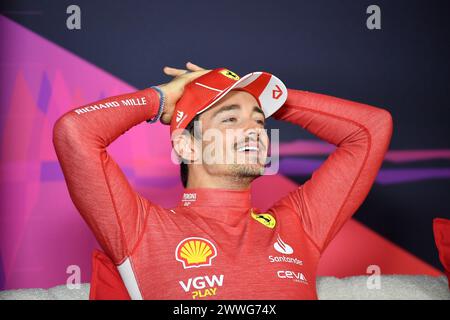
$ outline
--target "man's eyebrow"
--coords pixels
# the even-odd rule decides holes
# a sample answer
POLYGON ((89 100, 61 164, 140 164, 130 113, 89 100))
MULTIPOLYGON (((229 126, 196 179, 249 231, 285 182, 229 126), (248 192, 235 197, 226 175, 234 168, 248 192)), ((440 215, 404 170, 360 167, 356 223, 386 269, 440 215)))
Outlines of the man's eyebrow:
POLYGON ((213 113, 212 118, 213 118, 219 114, 223 112, 233 110, 242 108, 241 107, 241 106, 236 104, 232 104, 232 105, 223 106, 218 110, 213 113))
POLYGON ((265 115, 263 111, 260 107, 256 106, 254 106, 253 111, 254 112, 256 112, 262 114, 264 117, 265 119, 265 115))
MULTIPOLYGON (((241 107, 240 105, 236 104, 231 104, 233 105, 229 105, 221 107, 219 110, 215 111, 211 118, 213 118, 219 114, 223 112, 233 110, 240 109, 241 107)), ((263 115, 264 117, 264 112, 262 111, 260 107, 256 106, 253 107, 253 112, 257 112, 263 115)))

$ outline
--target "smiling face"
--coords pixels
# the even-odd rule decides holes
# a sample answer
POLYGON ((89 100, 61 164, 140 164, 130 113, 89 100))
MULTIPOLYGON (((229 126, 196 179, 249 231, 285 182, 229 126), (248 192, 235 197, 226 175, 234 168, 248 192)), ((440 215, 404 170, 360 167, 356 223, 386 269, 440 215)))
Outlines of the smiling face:
POLYGON ((265 129, 265 116, 254 96, 245 91, 237 90, 232 90, 210 108, 199 116, 202 134, 199 140, 192 139, 192 144, 180 151, 188 149, 193 151, 183 158, 191 159, 195 157, 197 161, 201 159, 201 163, 189 165, 189 182, 193 180, 210 181, 220 179, 237 181, 242 178, 243 183, 248 183, 264 173, 264 166, 266 160, 269 140, 265 129))

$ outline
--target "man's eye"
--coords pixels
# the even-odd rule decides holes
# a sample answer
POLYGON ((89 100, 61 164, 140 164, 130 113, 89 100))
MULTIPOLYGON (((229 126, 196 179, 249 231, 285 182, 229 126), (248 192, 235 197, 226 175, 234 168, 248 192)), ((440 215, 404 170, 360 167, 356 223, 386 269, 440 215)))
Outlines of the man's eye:
POLYGON ((263 125, 265 124, 265 121, 263 120, 257 120, 257 123, 263 125))
POLYGON ((229 117, 231 118, 227 118, 222 121, 223 122, 236 122, 237 120, 237 118, 233 117, 229 117))

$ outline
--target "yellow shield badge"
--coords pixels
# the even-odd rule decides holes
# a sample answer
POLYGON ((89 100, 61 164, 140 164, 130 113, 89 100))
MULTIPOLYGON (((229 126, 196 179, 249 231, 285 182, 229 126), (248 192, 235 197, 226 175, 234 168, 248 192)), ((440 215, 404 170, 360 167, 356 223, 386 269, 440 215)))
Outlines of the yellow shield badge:
POLYGON ((223 69, 225 70, 221 70, 220 73, 225 76, 232 79, 237 81, 238 80, 241 78, 235 73, 227 69, 223 69))
POLYGON ((259 222, 265 226, 272 229, 275 227, 276 223, 276 219, 271 215, 267 213, 254 213, 252 210, 251 214, 252 218, 259 222))

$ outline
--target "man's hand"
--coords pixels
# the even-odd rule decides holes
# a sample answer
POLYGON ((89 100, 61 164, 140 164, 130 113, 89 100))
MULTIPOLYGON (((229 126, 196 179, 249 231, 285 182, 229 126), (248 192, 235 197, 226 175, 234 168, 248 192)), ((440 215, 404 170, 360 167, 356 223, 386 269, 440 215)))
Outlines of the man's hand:
POLYGON ((164 68, 164 73, 170 76, 174 77, 170 82, 163 84, 157 86, 164 92, 166 100, 164 110, 162 114, 160 119, 161 123, 169 125, 174 111, 175 106, 177 102, 181 97, 184 91, 184 87, 190 82, 199 77, 207 73, 212 70, 207 70, 196 65, 188 61, 186 64, 187 69, 178 69, 166 66, 164 68))

